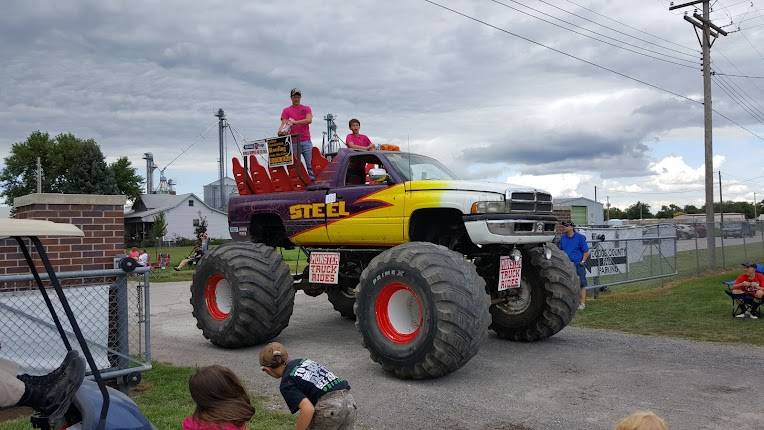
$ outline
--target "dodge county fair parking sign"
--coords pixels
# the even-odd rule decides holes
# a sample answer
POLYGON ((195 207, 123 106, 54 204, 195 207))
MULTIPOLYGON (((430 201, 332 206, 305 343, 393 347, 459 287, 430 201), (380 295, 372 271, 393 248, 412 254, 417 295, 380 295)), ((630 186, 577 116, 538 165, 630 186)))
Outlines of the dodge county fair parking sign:
POLYGON ((309 273, 309 283, 338 284, 338 275, 340 256, 340 252, 313 252, 310 254, 309 273))
POLYGON ((502 291, 511 288, 519 288, 520 286, 522 259, 515 260, 508 256, 500 256, 500 271, 499 276, 498 291, 502 291))

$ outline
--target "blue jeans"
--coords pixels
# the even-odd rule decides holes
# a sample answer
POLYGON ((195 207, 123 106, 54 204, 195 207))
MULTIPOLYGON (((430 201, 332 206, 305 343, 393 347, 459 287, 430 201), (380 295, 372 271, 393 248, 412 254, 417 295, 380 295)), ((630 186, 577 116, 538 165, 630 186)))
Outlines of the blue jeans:
POLYGON ((583 290, 588 285, 586 277, 586 270, 584 266, 579 263, 574 263, 576 270, 578 276, 580 280, 580 286, 583 290))
POLYGON ((303 157, 305 161, 304 163, 308 174, 312 180, 315 180, 315 176, 312 167, 311 163, 312 159, 312 151, 313 145, 311 140, 306 140, 299 143, 299 150, 303 157))

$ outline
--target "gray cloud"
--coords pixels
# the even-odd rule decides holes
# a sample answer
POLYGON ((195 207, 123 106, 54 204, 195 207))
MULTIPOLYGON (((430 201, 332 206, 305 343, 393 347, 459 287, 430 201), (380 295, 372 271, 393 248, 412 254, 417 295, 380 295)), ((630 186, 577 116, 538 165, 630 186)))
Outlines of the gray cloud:
MULTIPOLYGON (((524 172, 569 172, 591 167, 606 176, 645 174, 651 147, 668 131, 700 124, 699 110, 630 82, 419 2, 298 2, 289 6, 267 2, 191 3, 177 0, 160 2, 76 1, 9 2, 0 18, 0 53, 4 60, 0 91, 0 155, 36 129, 94 137, 109 156, 127 155, 140 166, 142 152, 153 151, 161 166, 191 143, 198 143, 167 172, 185 179, 180 187, 194 187, 215 177, 215 132, 201 140, 197 135, 215 122, 212 112, 220 106, 227 110, 233 125, 247 137, 260 138, 273 133, 290 87, 300 86, 318 118, 330 111, 340 116, 340 130, 351 115, 361 118, 366 132, 379 142, 414 142, 416 150, 473 165, 457 167, 469 174, 499 175, 511 167, 524 172), (625 91, 629 94, 586 109, 586 115, 556 111, 549 119, 548 107, 561 99, 574 100, 625 91)), ((544 42, 686 94, 700 94, 700 71, 681 69, 621 51, 544 24, 488 2, 449 1, 449 5, 544 42)), ((595 1, 588 6, 693 47, 697 43, 681 17, 670 15, 661 4, 646 5, 638 16, 628 15, 615 2, 595 1)), ((753 73, 762 67, 745 42, 731 37, 718 42, 739 68, 753 73)), ((720 94, 715 106, 748 125, 750 121, 742 111, 720 94)), ((764 33, 747 33, 754 44, 764 42, 764 33)), ((314 143, 320 140, 321 121, 313 125, 314 143)))

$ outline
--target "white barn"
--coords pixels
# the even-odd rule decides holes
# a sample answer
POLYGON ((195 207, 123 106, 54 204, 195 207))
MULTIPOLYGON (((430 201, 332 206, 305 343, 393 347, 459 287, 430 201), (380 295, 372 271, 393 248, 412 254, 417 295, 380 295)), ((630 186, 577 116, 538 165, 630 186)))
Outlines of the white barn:
POLYGON ((125 230, 127 238, 132 241, 138 241, 144 238, 150 230, 155 216, 164 212, 167 224, 167 233, 164 240, 175 240, 181 238, 194 239, 195 228, 204 217, 207 221, 207 232, 211 239, 230 239, 228 228, 227 214, 209 206, 193 193, 179 195, 167 194, 144 194, 134 203, 131 211, 125 214, 125 230))

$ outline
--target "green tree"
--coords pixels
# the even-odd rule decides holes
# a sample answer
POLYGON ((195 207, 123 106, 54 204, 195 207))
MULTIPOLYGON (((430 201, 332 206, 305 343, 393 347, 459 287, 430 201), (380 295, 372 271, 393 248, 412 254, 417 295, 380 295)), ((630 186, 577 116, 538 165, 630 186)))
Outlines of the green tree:
POLYGON ((24 142, 12 144, 10 155, 4 159, 5 166, 0 174, 0 185, 3 189, 0 193, 5 199, 5 204, 12 205, 13 198, 36 192, 36 181, 37 175, 36 168, 37 158, 40 157, 43 172, 42 179, 42 192, 55 192, 56 172, 53 162, 53 155, 55 151, 55 141, 46 133, 35 131, 24 142))
POLYGON ((654 216, 650 211, 650 207, 648 204, 638 201, 636 203, 630 206, 626 209, 625 214, 628 219, 634 219, 651 218, 654 216))
POLYGON ((136 168, 132 167, 131 162, 125 157, 121 157, 115 162, 110 164, 109 167, 115 179, 118 190, 128 198, 129 200, 134 201, 139 198, 143 191, 142 186, 144 182, 143 177, 137 174, 136 168))
POLYGON ((157 248, 157 256, 161 247, 162 241, 164 237, 167 233, 167 224, 165 214, 164 212, 160 212, 160 213, 154 216, 153 222, 151 228, 149 232, 150 238, 154 243, 157 248))
POLYGON ((695 214, 702 213, 704 209, 699 208, 694 205, 685 205, 682 211, 687 214, 695 214))
POLYGON ((627 217, 626 216, 625 212, 620 209, 616 207, 611 207, 608 213, 608 209, 604 210, 606 220, 607 219, 624 219, 627 217))
POLYGON ((132 170, 129 164, 119 160, 113 168, 106 165, 104 158, 96 142, 92 139, 82 140, 69 133, 61 134, 52 139, 48 133, 37 131, 32 133, 25 141, 13 144, 10 155, 4 159, 5 166, 0 174, 0 194, 7 204, 12 204, 14 198, 36 191, 36 159, 40 157, 42 169, 42 191, 48 193, 116 194, 131 192, 140 187, 140 177, 132 170), (121 183, 117 181, 117 172, 120 176, 121 183))
POLYGON ((655 218, 671 219, 676 215, 682 213, 682 208, 674 204, 667 205, 662 205, 661 210, 655 213, 655 218))
POLYGON ((200 234, 202 234, 206 232, 208 227, 208 222, 206 217, 201 215, 201 211, 198 212, 199 216, 199 222, 198 224, 195 228, 195 237, 198 238, 200 234))
POLYGON ((120 194, 112 171, 108 168, 103 155, 98 146, 93 140, 79 141, 78 159, 74 161, 68 174, 64 177, 64 181, 61 185, 62 192, 68 194, 120 194))

